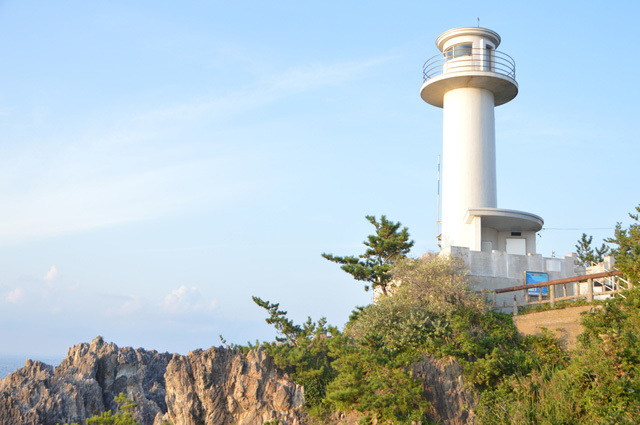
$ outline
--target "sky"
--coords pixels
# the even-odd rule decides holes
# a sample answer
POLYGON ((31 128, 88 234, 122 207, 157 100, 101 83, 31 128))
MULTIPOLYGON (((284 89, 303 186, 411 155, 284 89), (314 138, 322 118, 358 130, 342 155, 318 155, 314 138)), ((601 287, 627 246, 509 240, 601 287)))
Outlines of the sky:
POLYGON ((519 94, 513 101, 496 109, 498 207, 537 213, 546 221, 538 239, 538 251, 546 256, 568 254, 584 231, 599 245, 640 201, 637 179, 640 87, 637 82, 640 59, 630 44, 635 39, 640 3, 633 1, 440 2, 162 1, 0 1, 0 354, 64 356, 69 346, 101 336, 119 345, 182 353, 221 344, 273 340, 276 332, 263 321, 267 314, 250 300, 253 295, 275 302, 296 322, 323 317, 341 327, 355 306, 370 303, 372 294, 320 254, 350 255, 364 252, 362 242, 373 230, 365 215, 385 216, 408 227, 415 244, 411 256, 437 251, 437 161, 442 148, 442 111, 421 101, 422 64, 437 52, 435 38, 450 28, 481 25, 502 35, 500 50, 515 58, 519 94))

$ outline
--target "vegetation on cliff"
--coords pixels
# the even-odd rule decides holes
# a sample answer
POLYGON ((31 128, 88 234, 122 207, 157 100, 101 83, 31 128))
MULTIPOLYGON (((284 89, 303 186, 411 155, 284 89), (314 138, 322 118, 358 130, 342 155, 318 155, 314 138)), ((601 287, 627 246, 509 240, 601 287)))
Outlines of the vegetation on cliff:
MULTIPOLYGON (((567 352, 549 331, 537 336, 522 337, 518 334, 510 316, 488 310, 484 295, 475 292, 460 265, 453 259, 430 255, 420 259, 407 259, 408 250, 396 256, 385 272, 384 288, 394 295, 381 297, 376 304, 357 308, 342 331, 326 324, 325 318, 314 323, 310 317, 304 325, 295 325, 277 305, 254 297, 253 300, 270 313, 268 320, 281 334, 277 342, 263 344, 279 366, 289 371, 294 380, 305 387, 306 402, 310 413, 319 419, 335 411, 357 411, 363 413, 361 423, 396 424, 429 423, 428 407, 421 384, 412 374, 412 365, 427 354, 438 357, 453 356, 463 365, 465 383, 476 396, 474 409, 476 423, 488 424, 537 423, 593 424, 608 423, 635 423, 640 413, 640 289, 629 290, 621 297, 610 300, 584 318, 585 333, 580 337, 579 349, 567 352), (399 281, 404 283, 396 287, 392 284, 399 281)), ((619 245, 613 251, 625 276, 637 280, 640 267, 640 229, 637 215, 631 215, 635 222, 626 230, 619 223, 614 237, 606 242, 619 245)), ((384 246, 384 236, 375 243, 384 246)), ((403 239, 409 240, 405 227, 403 239)))
MULTIPOLYGON (((118 405, 119 411, 114 414, 109 410, 101 414, 92 416, 85 421, 86 425, 140 425, 140 421, 133 416, 132 411, 137 405, 137 404, 128 399, 124 393, 120 393, 115 399, 118 405)), ((70 425, 80 425, 77 422, 70 425)))

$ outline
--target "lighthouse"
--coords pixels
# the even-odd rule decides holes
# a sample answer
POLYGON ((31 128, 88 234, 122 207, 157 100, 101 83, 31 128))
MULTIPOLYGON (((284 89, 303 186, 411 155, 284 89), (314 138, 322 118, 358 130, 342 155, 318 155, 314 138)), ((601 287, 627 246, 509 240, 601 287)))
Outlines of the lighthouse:
POLYGON ((463 247, 473 251, 495 252, 502 251, 511 254, 523 255, 536 253, 536 234, 543 226, 542 218, 534 214, 516 210, 498 208, 496 166, 495 107, 505 104, 515 98, 518 92, 515 62, 508 54, 498 51, 501 39, 497 33, 489 29, 476 27, 462 27, 443 32, 435 42, 440 52, 425 62, 423 69, 423 83, 420 90, 421 98, 430 105, 443 109, 442 213, 440 243, 442 248, 453 247, 463 247))

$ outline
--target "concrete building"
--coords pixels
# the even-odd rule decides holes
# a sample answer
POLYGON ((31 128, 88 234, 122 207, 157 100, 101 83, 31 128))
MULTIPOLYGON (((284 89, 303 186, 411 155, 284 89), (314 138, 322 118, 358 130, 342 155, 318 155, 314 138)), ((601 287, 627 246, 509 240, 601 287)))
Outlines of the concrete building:
POLYGON ((492 30, 476 27, 462 27, 446 31, 437 38, 436 45, 441 52, 426 61, 423 70, 423 82, 420 93, 424 101, 443 110, 442 220, 440 242, 442 253, 462 257, 470 272, 483 287, 492 289, 523 284, 525 271, 548 272, 550 280, 578 274, 573 256, 562 258, 544 258, 536 253, 536 236, 544 224, 543 219, 532 213, 510 209, 498 208, 497 195, 495 124, 494 109, 514 99, 518 92, 515 62, 510 56, 497 50, 502 38, 492 30))

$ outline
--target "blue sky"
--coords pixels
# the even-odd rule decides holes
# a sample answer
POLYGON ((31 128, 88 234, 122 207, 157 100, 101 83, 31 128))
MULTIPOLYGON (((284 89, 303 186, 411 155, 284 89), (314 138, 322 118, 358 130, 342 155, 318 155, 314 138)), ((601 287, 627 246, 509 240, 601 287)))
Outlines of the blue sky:
POLYGON ((100 335, 119 344, 181 353, 220 344, 219 335, 234 343, 274 338, 274 331, 264 323, 265 313, 250 301, 253 294, 279 303, 297 321, 325 316, 334 324, 343 325, 354 306, 369 303, 371 294, 319 254, 358 254, 371 229, 364 215, 382 215, 408 226, 415 243, 413 256, 436 250, 436 160, 441 151, 441 112, 419 98, 423 62, 436 53, 435 37, 453 27, 482 25, 502 35, 500 50, 515 58, 520 92, 512 102, 496 109, 499 207, 529 211, 545 218, 537 250, 545 255, 570 253, 583 230, 599 243, 640 201, 637 185, 640 57, 632 52, 640 6, 633 1, 593 2, 336 2, 0 1, 0 262, 0 354, 64 355, 67 347, 100 335))

